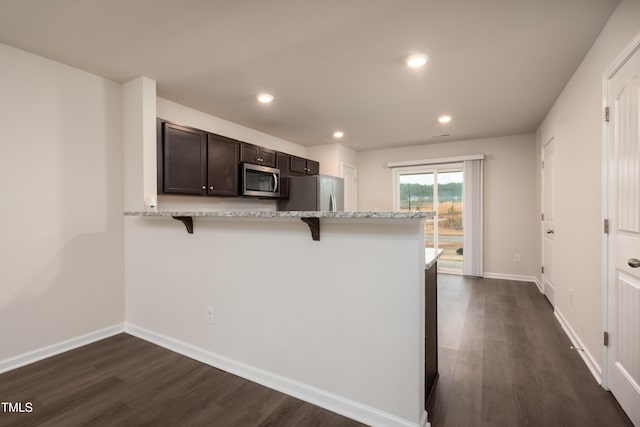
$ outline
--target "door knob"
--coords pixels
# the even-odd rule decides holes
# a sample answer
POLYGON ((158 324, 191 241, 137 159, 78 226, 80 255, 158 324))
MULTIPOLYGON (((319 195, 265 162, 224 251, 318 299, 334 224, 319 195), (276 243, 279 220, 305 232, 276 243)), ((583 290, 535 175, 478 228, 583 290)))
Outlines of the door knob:
POLYGON ((640 260, 636 258, 632 258, 628 260, 628 265, 632 268, 639 268, 640 266, 640 260))
POLYGON ((545 233, 550 234, 554 234, 554 230, 550 229, 549 229, 545 231, 547 232, 545 233))

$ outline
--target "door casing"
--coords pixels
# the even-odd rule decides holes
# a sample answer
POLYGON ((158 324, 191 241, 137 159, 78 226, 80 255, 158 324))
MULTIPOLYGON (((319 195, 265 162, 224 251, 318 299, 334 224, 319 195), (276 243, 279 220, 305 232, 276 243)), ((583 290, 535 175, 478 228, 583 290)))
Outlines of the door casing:
MULTIPOLYGON (((555 284, 553 274, 555 267, 555 238, 552 239, 554 247, 551 254, 548 253, 547 244, 549 238, 546 234, 549 218, 555 223, 555 171, 554 169, 557 158, 555 154, 555 144, 554 137, 550 137, 541 147, 541 158, 543 162, 541 177, 542 179, 542 213, 544 216, 541 220, 541 240, 542 262, 544 269, 541 275, 543 291, 551 305, 555 307, 555 284), (546 155, 546 148, 553 143, 553 160, 550 165, 546 155), (551 174, 551 187, 549 190, 549 184, 547 181, 549 173, 551 174), (550 200, 553 206, 547 206, 546 200, 550 200), (548 257, 553 257, 549 263, 548 257), (551 190, 551 194, 546 193, 551 190), (552 286, 547 286, 549 282, 552 286)), ((551 228, 555 231, 555 224, 551 228)))

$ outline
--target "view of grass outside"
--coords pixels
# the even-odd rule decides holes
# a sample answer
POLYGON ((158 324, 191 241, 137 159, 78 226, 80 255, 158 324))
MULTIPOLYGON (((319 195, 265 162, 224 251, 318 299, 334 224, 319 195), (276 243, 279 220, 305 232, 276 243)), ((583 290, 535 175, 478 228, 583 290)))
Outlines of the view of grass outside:
POLYGON ((400 209, 405 211, 428 210, 437 210, 437 217, 427 222, 425 230, 425 247, 434 248, 436 245, 445 251, 438 262, 440 269, 462 270, 463 253, 462 198, 462 191, 463 175, 462 171, 445 171, 447 172, 413 174, 400 176, 400 209), (437 178, 437 185, 434 189, 434 182, 437 178))

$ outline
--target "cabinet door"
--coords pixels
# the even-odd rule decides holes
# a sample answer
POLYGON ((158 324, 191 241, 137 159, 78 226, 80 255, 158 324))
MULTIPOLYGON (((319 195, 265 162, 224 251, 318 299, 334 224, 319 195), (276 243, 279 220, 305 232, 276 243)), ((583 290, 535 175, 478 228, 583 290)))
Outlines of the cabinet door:
POLYGON ((259 153, 260 158, 259 163, 260 164, 264 166, 271 167, 276 167, 276 152, 273 150, 266 149, 261 147, 259 153))
POLYGON ((240 162, 247 163, 258 164, 259 152, 259 147, 251 144, 243 143, 242 142, 240 150, 240 162))
POLYGON ((168 193, 191 194, 206 194, 206 166, 207 162, 206 143, 206 133, 192 129, 179 126, 164 122, 163 137, 163 153, 164 157, 163 168, 163 192, 168 193))
POLYGON ((307 160, 307 174, 310 175, 318 175, 319 173, 319 162, 318 162, 311 160, 307 160))
POLYGON ((437 262, 430 268, 425 270, 425 410, 430 411, 434 403, 435 390, 436 380, 438 376, 438 355, 437 298, 437 262))
POLYGON ((292 155, 290 158, 290 172, 294 174, 306 174, 306 159, 292 155))
POLYGON ((239 194, 238 179, 239 143, 233 140, 210 134, 208 136, 208 184, 207 195, 236 196, 239 194))
POLYGON ((280 181, 279 185, 280 191, 280 198, 289 198, 289 176, 290 174, 289 169, 290 155, 283 153, 277 152, 277 167, 280 171, 280 181))

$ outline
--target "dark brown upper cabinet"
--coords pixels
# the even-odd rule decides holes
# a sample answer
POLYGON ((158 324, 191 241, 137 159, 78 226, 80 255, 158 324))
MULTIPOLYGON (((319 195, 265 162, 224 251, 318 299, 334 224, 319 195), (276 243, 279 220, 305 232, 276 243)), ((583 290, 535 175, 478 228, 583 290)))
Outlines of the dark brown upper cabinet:
POLYGON ((290 155, 285 153, 277 152, 277 167, 280 171, 280 182, 279 186, 280 190, 280 198, 289 198, 289 187, 290 165, 290 155))
POLYGON ((280 169, 280 198, 289 198, 289 177, 299 175, 319 175, 319 163, 314 161, 291 155, 189 127, 176 124, 157 118, 157 180, 159 193, 219 196, 239 196, 240 161, 280 169))
POLYGON ((307 160, 307 174, 310 175, 319 175, 319 162, 311 160, 307 160))
POLYGON ((162 169, 162 191, 166 193, 191 194, 206 194, 207 174, 207 136, 205 132, 164 122, 161 127, 162 133, 162 151, 162 169))
POLYGON ((237 196, 239 191, 238 180, 239 149, 240 143, 232 139, 212 134, 199 130, 159 120, 158 125, 158 187, 163 193, 176 194, 190 194, 220 196, 237 196))
POLYGON ((240 162, 254 164, 271 167, 276 167, 276 151, 268 149, 251 144, 245 143, 241 143, 240 162))
POLYGON ((208 143, 207 147, 208 153, 208 174, 207 195, 230 196, 235 196, 239 195, 238 176, 239 150, 240 142, 217 135, 212 134, 208 134, 208 143))
POLYGON ((292 155, 290 159, 290 171, 292 175, 319 175, 319 162, 295 156, 292 155))

